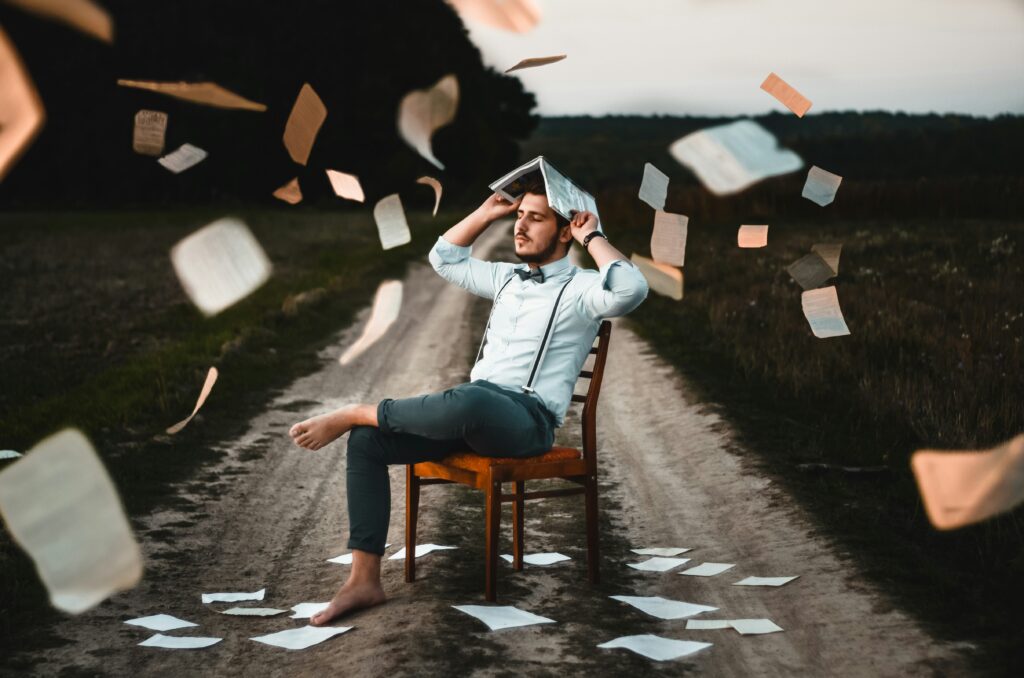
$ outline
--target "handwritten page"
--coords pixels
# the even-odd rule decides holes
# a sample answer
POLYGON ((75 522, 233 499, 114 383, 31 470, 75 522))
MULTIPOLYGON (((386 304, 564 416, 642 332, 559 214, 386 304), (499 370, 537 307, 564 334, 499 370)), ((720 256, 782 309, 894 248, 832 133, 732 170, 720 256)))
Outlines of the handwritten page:
POLYGON ((783 80, 772 71, 761 85, 761 89, 770 94, 799 117, 803 117, 812 106, 812 102, 783 80))
POLYGON ((842 177, 813 165, 809 171, 801 196, 821 206, 826 206, 833 202, 842 181, 842 177))
POLYGON ((812 252, 806 255, 789 266, 786 270, 795 281, 805 290, 818 288, 835 275, 834 271, 820 255, 812 252))
POLYGON ((206 159, 208 153, 204 150, 191 144, 185 143, 175 151, 158 159, 158 163, 176 175, 196 165, 206 159))
POLYGON ((656 210, 660 211, 664 209, 667 198, 667 192, 670 178, 651 163, 645 163, 643 176, 639 194, 639 198, 656 210))
POLYGON ((373 213, 383 250, 388 250, 411 242, 411 235, 399 194, 395 193, 381 199, 374 207, 373 213))
POLYGON ((134 119, 133 140, 133 149, 137 154, 159 157, 164 152, 166 130, 169 116, 164 112, 142 109, 137 112, 134 119))
POLYGON ((739 248, 762 248, 767 246, 768 234, 769 225, 741 225, 737 235, 737 240, 739 248))
POLYGON ((646 279, 651 290, 661 295, 677 300, 683 300, 683 274, 680 269, 651 260, 635 253, 631 256, 631 261, 637 266, 646 279))
POLYGON ((802 305, 804 314, 808 321, 814 335, 819 338, 829 338, 849 335, 850 331, 846 324, 840 308, 836 288, 832 286, 819 289, 809 290, 802 293, 802 305))

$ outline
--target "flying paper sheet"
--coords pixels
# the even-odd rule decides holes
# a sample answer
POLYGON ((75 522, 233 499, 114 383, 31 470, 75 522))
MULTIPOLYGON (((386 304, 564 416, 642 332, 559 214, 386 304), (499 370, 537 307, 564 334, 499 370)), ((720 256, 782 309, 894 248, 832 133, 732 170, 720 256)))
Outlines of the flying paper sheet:
POLYGON ((196 165, 204 160, 209 155, 206 151, 191 144, 185 143, 175 151, 163 157, 158 159, 159 164, 174 173, 178 174, 196 165))
POLYGON ((463 17, 480 22, 495 28, 521 33, 529 31, 539 23, 542 14, 533 0, 448 0, 463 17))
POLYGON ((273 192, 274 197, 292 205, 297 204, 302 201, 303 197, 297 177, 280 187, 273 192))
POLYGON ((223 614, 237 616, 256 616, 267 617, 283 614, 287 611, 273 608, 245 607, 235 607, 220 612, 223 614))
POLYGON ((492 631, 502 629, 546 623, 556 623, 554 620, 517 609, 513 606, 496 606, 465 605, 451 607, 476 618, 486 624, 492 631))
POLYGON ((262 112, 268 110, 265 104, 254 102, 224 88, 213 82, 198 82, 194 83, 184 82, 148 81, 125 79, 118 79, 116 83, 120 86, 151 91, 193 103, 226 109, 262 112))
POLYGON ((818 254, 826 263, 835 275, 838 275, 839 262, 842 247, 842 243, 831 243, 829 244, 816 244, 811 247, 811 252, 818 254))
POLYGON ((804 166, 801 158, 792 151, 780 149, 774 136, 751 119, 735 122, 698 131, 681 138, 670 146, 669 151, 677 161, 692 170, 707 189, 718 195, 725 195, 738 192, 765 178, 795 171, 804 166))
POLYGON ((797 91, 772 71, 761 85, 761 89, 770 94, 799 117, 803 117, 812 106, 812 102, 797 91))
POLYGON ((44 108, 33 83, 23 65, 16 49, 4 31, 0 27, 0 181, 31 143, 42 127, 45 120, 44 108))
POLYGON ((88 35, 107 43, 112 43, 114 32, 113 23, 110 16, 106 11, 90 0, 7 0, 8 4, 14 5, 43 17, 60 21, 88 35))
POLYGON ((324 610, 330 605, 330 602, 314 603, 310 602, 297 604, 290 609, 295 613, 288 618, 301 619, 310 618, 315 615, 324 610))
POLYGON ((222 638, 206 637, 183 637, 167 636, 158 633, 146 640, 138 644, 139 646, 164 648, 169 649, 199 649, 208 647, 221 642, 222 638))
POLYGON ((223 602, 260 601, 264 599, 266 588, 251 593, 237 592, 203 593, 201 597, 203 604, 223 602))
POLYGON ((505 71, 506 74, 519 70, 538 67, 557 62, 565 59, 567 55, 563 54, 544 57, 539 57, 523 59, 514 66, 505 71))
POLYGON ((386 250, 411 242, 411 235, 399 195, 395 193, 385 197, 376 204, 373 212, 383 250, 386 250))
POLYGON ((741 225, 738 231, 737 240, 739 248, 762 248, 767 246, 768 233, 769 225, 741 225))
POLYGON ((190 627, 195 627, 199 624, 192 623, 167 614, 160 614, 124 621, 125 624, 137 626, 156 631, 167 631, 190 627))
POLYGON ((400 103, 398 117, 398 128, 403 139, 423 157, 440 169, 444 169, 444 165, 434 156, 432 148, 432 136, 439 129, 451 123, 455 118, 458 106, 459 88, 455 75, 449 74, 442 78, 430 88, 412 91, 404 97, 400 103))
POLYGON ((833 202, 842 180, 841 176, 832 173, 813 165, 809 171, 801 195, 822 207, 833 202))
POLYGON ((23 456, 22 454, 16 451, 12 450, 0 450, 0 460, 8 459, 12 459, 19 458, 23 456))
POLYGON ((207 399, 219 375, 218 371, 215 367, 211 367, 208 372, 206 379, 193 411, 187 418, 176 424, 168 428, 166 432, 171 435, 175 434, 181 430, 191 421, 207 399))
POLYGON ((691 655, 701 650, 712 646, 711 643, 670 639, 650 634, 623 636, 599 645, 596 647, 609 649, 614 648, 624 648, 653 660, 664 661, 691 655))
POLYGON ((657 293, 675 300, 683 300, 683 272, 675 267, 659 263, 635 253, 631 257, 631 261, 639 268, 647 281, 650 289, 657 293))
POLYGON ((637 563, 631 563, 627 566, 639 570, 644 571, 665 572, 688 562, 691 559, 685 558, 659 557, 653 557, 647 560, 637 563))
POLYGON ((657 263, 680 267, 684 265, 688 218, 684 215, 669 213, 657 209, 655 216, 654 226, 651 239, 652 259, 657 263))
POLYGON ((298 95, 287 120, 283 137, 283 142, 292 160, 301 165, 306 165, 317 135, 327 116, 327 109, 320 98, 309 83, 304 83, 298 95))
MULTIPOLYGON (((536 554, 524 554, 523 560, 524 564, 543 566, 565 561, 572 558, 559 553, 540 553, 536 554)), ((503 553, 500 557, 510 563, 514 563, 514 556, 503 553)))
POLYGON ((679 573, 683 575, 698 576, 715 576, 730 569, 736 565, 732 564, 707 562, 679 573))
POLYGON ((799 577, 797 576, 790 576, 788 577, 748 577, 733 584, 739 586, 772 586, 774 587, 781 586, 799 577))
POLYGON ((805 290, 819 288, 831 278, 835 276, 835 272, 819 254, 813 252, 804 256, 785 269, 795 281, 805 290))
POLYGON ((432 216, 436 216, 440 203, 443 189, 441 182, 434 178, 429 176, 424 176, 417 179, 417 183, 429 186, 433 188, 435 195, 435 201, 432 216))
POLYGON ((610 596, 610 598, 626 603, 650 615, 661 619, 670 620, 679 619, 719 609, 715 607, 671 600, 660 597, 649 597, 623 596, 610 596))
POLYGON ((349 174, 334 170, 328 169, 326 173, 331 184, 334 192, 338 197, 355 201, 361 203, 365 201, 364 193, 359 180, 355 175, 349 174))
POLYGON ((348 631, 354 627, 320 627, 306 626, 299 628, 291 629, 266 635, 250 638, 254 641, 287 649, 304 649, 322 642, 348 631))
POLYGON ((43 440, 0 473, 0 510, 10 535, 32 559, 54 607, 75 614, 88 610, 114 593, 134 587, 141 579, 143 568, 142 555, 125 515, 116 490, 90 443, 79 430, 66 429, 43 440))
POLYGON ((137 112, 134 119, 133 140, 133 150, 138 154, 158 157, 163 153, 165 142, 165 135, 169 116, 164 112, 142 109, 137 112))
MULTIPOLYGON (((436 550, 446 550, 455 549, 458 547, 452 546, 444 546, 432 544, 418 544, 415 548, 415 557, 418 558, 422 557, 436 550)), ((406 551, 405 547, 403 547, 389 558, 389 560, 398 560, 406 558, 406 551)))
POLYGON ((632 552, 639 555, 648 555, 655 556, 672 557, 693 550, 688 548, 658 547, 650 547, 652 548, 631 549, 632 552))
POLYGON ((369 319, 359 339, 348 348, 339 359, 340 364, 345 365, 351 362, 382 337, 397 319, 401 310, 403 288, 400 280, 392 280, 381 283, 377 290, 369 319))
POLYGON ((994 449, 980 452, 956 451, 919 450, 912 456, 911 464, 928 517, 936 528, 944 530, 954 529, 978 522, 1012 509, 1024 500, 1024 433, 994 449))
POLYGON ((186 293, 197 307, 207 316, 215 315, 243 298, 258 288, 269 278, 272 268, 271 263, 251 232, 242 222, 232 218, 223 218, 193 233, 177 243, 172 249, 171 258, 176 273, 186 293))
POLYGON ((814 335, 819 338, 827 338, 850 335, 850 331, 846 324, 839 306, 836 288, 832 286, 803 292, 801 299, 804 314, 808 321, 814 335))
POLYGON ((756 619, 714 620, 691 619, 687 620, 686 630, 710 630, 732 628, 744 635, 758 635, 779 632, 784 630, 769 619, 756 619))
POLYGON ((654 209, 659 211, 664 210, 669 182, 669 177, 662 172, 651 163, 645 163, 643 177, 638 197, 654 209))

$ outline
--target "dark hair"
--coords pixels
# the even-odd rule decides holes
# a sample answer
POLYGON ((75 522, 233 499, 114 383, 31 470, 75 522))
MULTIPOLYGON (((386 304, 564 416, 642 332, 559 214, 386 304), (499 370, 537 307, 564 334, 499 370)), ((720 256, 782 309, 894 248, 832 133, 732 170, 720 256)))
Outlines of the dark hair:
MULTIPOLYGON (((547 198, 546 188, 542 179, 537 178, 528 181, 524 187, 523 194, 529 193, 536 195, 542 195, 547 198)), ((552 209, 555 216, 557 230, 560 232, 562 228, 569 225, 570 221, 556 211, 552 209)))

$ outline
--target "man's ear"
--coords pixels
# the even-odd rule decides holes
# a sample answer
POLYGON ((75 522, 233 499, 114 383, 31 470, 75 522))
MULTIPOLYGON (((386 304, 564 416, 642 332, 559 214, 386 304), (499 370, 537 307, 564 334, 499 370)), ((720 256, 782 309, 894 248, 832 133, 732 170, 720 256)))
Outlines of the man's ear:
POLYGON ((567 225, 561 227, 558 237, 559 241, 565 243, 570 243, 573 239, 570 224, 565 224, 567 225))

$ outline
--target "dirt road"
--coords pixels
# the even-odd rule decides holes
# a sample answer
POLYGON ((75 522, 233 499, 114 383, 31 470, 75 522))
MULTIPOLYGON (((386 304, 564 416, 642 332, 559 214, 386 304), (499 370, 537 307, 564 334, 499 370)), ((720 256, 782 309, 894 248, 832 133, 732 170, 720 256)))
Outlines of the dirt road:
MULTIPOLYGON (((263 605, 286 609, 297 603, 327 601, 349 568, 324 561, 345 551, 344 440, 314 454, 291 446, 286 429, 298 419, 347 402, 411 395, 464 381, 487 308, 466 293, 446 284, 424 263, 412 268, 406 280, 403 314, 385 337, 354 363, 342 368, 336 359, 358 335, 367 311, 322 354, 322 369, 293 383, 238 439, 221 442, 227 459, 179 489, 177 502, 145 519, 138 530, 149 563, 141 586, 59 626, 57 633, 72 642, 36 657, 38 674, 275 676, 334 675, 620 675, 632 672, 729 676, 849 676, 960 675, 969 670, 959 649, 938 643, 862 580, 853 565, 839 556, 788 497, 745 465, 724 422, 693 401, 686 384, 620 321, 614 329, 599 417, 603 566, 604 582, 595 589, 586 585, 581 509, 576 498, 539 501, 527 508, 527 551, 561 551, 574 559, 554 566, 501 571, 498 600, 558 620, 557 624, 492 632, 449 606, 483 603, 483 520, 481 495, 459 487, 425 488, 419 540, 460 547, 420 559, 420 582, 403 583, 401 561, 384 561, 389 603, 346 619, 353 631, 305 651, 287 651, 254 643, 248 638, 303 624, 293 619, 228 617, 217 612, 230 605, 201 605, 200 592, 268 590, 263 605), (731 630, 685 631, 685 621, 661 621, 608 598, 615 594, 658 596, 719 607, 705 618, 771 618, 786 632, 744 637, 731 630), (169 634, 223 637, 223 642, 205 650, 175 651, 136 647, 150 632, 121 624, 127 618, 167 612, 201 625, 169 634), (691 566, 706 561, 736 563, 734 569, 710 579, 634 571, 625 564, 641 560, 628 549, 649 546, 690 547, 691 566), (689 659, 659 664, 621 650, 600 650, 594 646, 618 636, 647 633, 715 644, 689 659), (737 587, 730 584, 746 576, 801 576, 781 589, 737 587)), ((403 544, 404 468, 392 471, 391 554, 403 544)), ((504 239, 496 228, 475 249, 483 257, 504 239)), ((578 437, 575 417, 561 430, 566 442, 578 437)))

